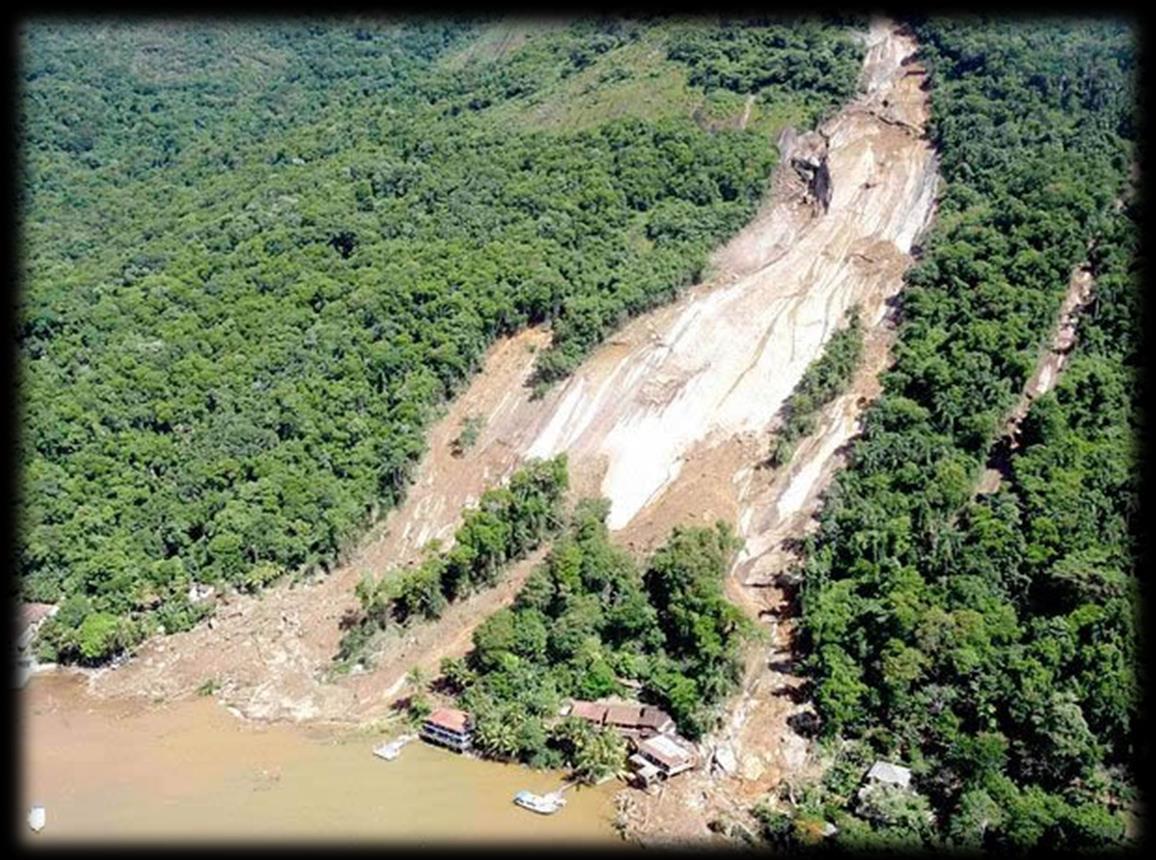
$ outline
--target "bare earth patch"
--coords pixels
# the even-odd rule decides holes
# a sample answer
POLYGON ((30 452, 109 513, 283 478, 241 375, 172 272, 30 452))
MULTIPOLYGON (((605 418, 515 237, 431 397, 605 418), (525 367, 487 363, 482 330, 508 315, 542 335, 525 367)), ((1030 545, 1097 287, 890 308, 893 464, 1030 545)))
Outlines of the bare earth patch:
MULTIPOLYGON (((824 127, 833 192, 826 212, 804 201, 787 158, 775 177, 773 196, 759 217, 716 254, 711 280, 685 292, 677 301, 631 322, 586 360, 572 377, 539 400, 530 402, 524 383, 549 333, 535 329, 494 345, 481 372, 430 433, 430 446, 408 497, 338 569, 315 583, 273 587, 259 597, 230 598, 212 622, 187 633, 150 641, 125 666, 92 675, 91 688, 100 695, 189 696, 208 678, 220 682, 222 701, 251 719, 372 721, 403 693, 404 675, 415 663, 431 669, 442 656, 466 650, 473 625, 510 600, 532 562, 523 563, 496 589, 473 598, 388 646, 376 670, 330 682, 325 677, 341 636, 340 621, 356 604, 352 589, 362 574, 413 561, 428 539, 451 537, 464 508, 528 457, 569 453, 574 495, 602 494, 611 500, 610 526, 620 540, 642 552, 660 543, 675 523, 727 519, 748 542, 726 587, 753 616, 782 603, 773 586, 743 584, 771 578, 790 561, 782 539, 804 531, 866 400, 875 395, 875 374, 887 362, 887 301, 900 289, 913 244, 931 217, 936 185, 935 160, 919 130, 927 118, 919 68, 901 63, 915 49, 912 40, 880 21, 872 25, 864 94, 824 127), (790 466, 773 472, 753 468, 767 453, 775 416, 802 374, 855 303, 862 307, 869 355, 849 394, 830 405, 815 436, 802 442, 790 466), (449 444, 471 414, 486 421, 476 443, 459 458, 449 444)), ((707 744, 730 743, 738 755, 738 775, 716 780, 703 770, 672 780, 661 798, 635 797, 634 835, 706 838, 706 823, 721 810, 740 810, 782 776, 807 767, 807 746, 787 721, 804 706, 787 695, 800 682, 789 671, 790 619, 784 615, 768 627, 773 647, 752 650, 750 670, 726 730, 707 744)))

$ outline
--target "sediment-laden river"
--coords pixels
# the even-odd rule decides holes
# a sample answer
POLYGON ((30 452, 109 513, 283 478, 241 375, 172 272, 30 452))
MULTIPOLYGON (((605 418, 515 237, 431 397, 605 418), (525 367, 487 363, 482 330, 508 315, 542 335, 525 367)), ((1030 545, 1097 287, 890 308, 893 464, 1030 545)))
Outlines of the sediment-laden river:
POLYGON ((512 805, 512 795, 521 788, 543 793, 560 787, 563 775, 467 758, 417 742, 407 745, 398 759, 387 763, 370 754, 380 737, 343 730, 282 724, 254 724, 235 718, 210 697, 153 704, 89 696, 81 677, 51 674, 34 677, 17 695, 21 714, 21 819, 33 803, 47 808, 47 826, 37 835, 22 824, 25 845, 78 839, 84 841, 285 840, 442 842, 620 843, 613 826, 615 783, 567 790, 568 805, 554 816, 540 816, 512 805))

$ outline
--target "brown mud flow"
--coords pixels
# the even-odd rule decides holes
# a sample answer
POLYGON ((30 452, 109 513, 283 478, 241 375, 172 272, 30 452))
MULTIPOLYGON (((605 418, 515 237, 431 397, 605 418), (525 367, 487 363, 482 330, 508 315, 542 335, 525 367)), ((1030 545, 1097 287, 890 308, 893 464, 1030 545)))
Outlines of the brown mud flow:
MULTIPOLYGON (((802 532, 839 458, 839 447, 856 432, 860 408, 875 392, 875 374, 887 361, 889 299, 899 291, 916 240, 932 216, 936 183, 935 157, 921 133, 928 111, 912 40, 885 21, 874 21, 869 32, 862 94, 820 130, 828 184, 820 207, 786 151, 764 211, 715 255, 710 280, 685 292, 677 301, 631 322, 594 353, 571 378, 537 401, 524 385, 549 332, 533 329, 494 345, 482 370, 436 425, 408 496, 336 570, 315 582, 275 587, 256 597, 230 596, 211 621, 189 632, 153 639, 123 666, 88 674, 88 698, 77 690, 26 720, 30 788, 49 809, 48 831, 56 829, 54 810, 71 818, 73 832, 238 833, 248 827, 288 834, 358 835, 486 835, 495 829, 535 838, 534 828, 578 828, 586 835, 609 832, 608 812, 580 813, 580 801, 595 805, 600 792, 581 793, 558 815, 539 820, 508 803, 514 790, 550 788, 550 775, 442 756, 414 745, 391 764, 373 759, 366 744, 321 743, 296 725, 253 726, 236 720, 195 690, 212 680, 220 702, 255 720, 362 723, 387 715, 412 666, 467 647, 471 626, 511 598, 522 568, 506 584, 451 610, 442 621, 396 636, 373 671, 332 681, 326 676, 341 637, 340 619, 357 606, 352 589, 362 574, 414 561, 427 540, 451 537, 465 507, 529 456, 569 453, 574 495, 602 494, 611 500, 610 524, 620 542, 646 548, 664 539, 673 524, 723 518, 736 524, 747 545, 727 590, 754 614, 767 605, 767 590, 743 583, 771 579, 787 558, 782 539, 802 532), (850 394, 836 401, 787 467, 772 473, 751 467, 765 458, 777 410, 853 304, 861 306, 869 357, 850 394), (450 451, 465 419, 485 419, 477 441, 460 457, 450 451), (252 773, 281 773, 258 791, 252 773), (122 721, 109 715, 119 708, 139 708, 122 721)), ((789 699, 775 691, 795 683, 768 670, 766 654, 758 655, 723 739, 739 757, 739 770, 722 784, 705 772, 681 776, 647 811, 643 834, 701 838, 712 810, 764 792, 783 772, 804 766, 807 744, 788 728, 789 699)), ((60 679, 38 677, 24 693, 31 702, 60 679)), ((789 653, 789 619, 778 630, 778 646, 789 653)))
MULTIPOLYGON (((776 470, 756 468, 770 450, 766 435, 738 434, 697 456, 733 481, 729 504, 744 544, 727 584, 728 596, 763 624, 769 640, 751 647, 742 686, 729 705, 723 726, 702 744, 710 766, 670 782, 661 794, 634 800, 627 834, 646 843, 691 843, 715 840, 709 824, 720 820, 751 828, 750 809, 786 779, 793 782, 817 771, 806 729, 814 718, 804 679, 798 673, 793 645, 794 585, 783 577, 796 559, 796 542, 815 527, 821 496, 844 461, 847 445, 859 431, 863 412, 880 391, 878 376, 889 365, 894 333, 890 318, 890 302, 902 288, 904 271, 913 263, 912 249, 933 215, 937 163, 922 130, 929 115, 923 68, 914 61, 915 41, 888 21, 877 19, 871 23, 863 78, 864 94, 816 133, 802 136, 805 188, 777 199, 780 208, 793 199, 813 213, 788 243, 767 249, 765 238, 739 236, 733 247, 751 249, 738 257, 744 267, 761 254, 772 261, 746 278, 773 271, 780 291, 795 286, 800 292, 786 297, 795 327, 784 339, 799 345, 808 327, 799 325, 808 304, 823 303, 822 340, 850 304, 861 303, 864 322, 864 358, 846 393, 824 408, 815 431, 800 443, 791 462, 776 470), (829 204, 824 210, 825 191, 816 162, 824 156, 829 182, 829 204), (777 268, 782 259, 792 262, 786 271, 777 268), (811 264, 799 254, 812 254, 811 264)), ((705 470, 696 488, 693 478, 673 490, 689 503, 710 498, 705 489, 722 485, 705 470)), ((762 294, 773 301, 784 295, 768 283, 762 294)), ((790 367, 789 357, 782 356, 780 368, 790 367)), ((817 347, 805 351, 813 359, 817 347)))
POLYGON ((47 809, 47 826, 37 835, 22 826, 25 845, 48 844, 68 840, 327 840, 452 841, 617 842, 611 786, 567 790, 567 807, 553 816, 539 816, 513 805, 516 790, 555 791, 562 783, 562 775, 462 757, 418 742, 407 745, 398 759, 388 763, 371 755, 377 737, 319 726, 259 725, 236 719, 210 698, 195 698, 158 706, 134 700, 97 700, 86 694, 77 675, 36 676, 17 696, 23 712, 22 809, 41 803, 47 809))

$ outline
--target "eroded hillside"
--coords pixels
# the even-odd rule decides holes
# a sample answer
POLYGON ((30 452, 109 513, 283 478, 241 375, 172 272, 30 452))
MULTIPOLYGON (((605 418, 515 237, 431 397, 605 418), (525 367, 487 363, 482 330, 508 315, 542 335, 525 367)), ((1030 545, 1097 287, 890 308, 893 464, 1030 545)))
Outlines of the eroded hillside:
MULTIPOLYGON (((512 584, 473 597, 428 638, 437 646, 420 655, 403 639, 389 643, 374 672, 329 681, 326 672, 341 636, 341 617, 356 606, 351 590, 363 572, 414 560, 427 540, 452 536, 462 508, 527 457, 568 451, 578 494, 600 493, 611 500, 610 524, 625 542, 651 545, 686 515, 739 521, 748 536, 770 502, 748 486, 755 453, 781 403, 851 305, 860 304, 872 329, 881 326, 888 298, 898 291, 914 240, 931 215, 935 185, 934 159, 928 145, 914 132, 926 116, 919 75, 903 63, 914 46, 886 22, 875 22, 870 32, 863 94, 823 127, 832 192, 826 212, 814 204, 788 155, 765 211, 715 256, 713 277, 670 305, 630 322, 559 387, 535 401, 525 384, 548 333, 533 328, 490 349, 484 369, 435 427, 409 496, 353 558, 320 582, 272 589, 262 597, 234 597, 209 625, 149 643, 127 665, 94 677, 94 689, 109 694, 179 695, 215 678, 223 701, 254 718, 364 720, 383 713, 413 664, 467 649, 470 626, 514 593, 512 584), (485 418, 478 440, 462 457, 452 456, 449 445, 468 415, 485 418)), ((814 496, 819 484, 806 470, 783 503, 794 507, 814 496)))

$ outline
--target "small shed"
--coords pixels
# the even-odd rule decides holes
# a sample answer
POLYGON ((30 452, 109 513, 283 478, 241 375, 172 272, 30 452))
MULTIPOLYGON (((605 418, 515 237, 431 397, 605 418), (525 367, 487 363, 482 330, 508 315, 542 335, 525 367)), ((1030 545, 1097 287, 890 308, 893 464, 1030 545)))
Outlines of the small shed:
POLYGON ((642 787, 646 787, 658 779, 661 774, 659 768, 639 753, 634 753, 628 760, 633 767, 635 775, 641 783, 642 787))
POLYGON ((669 777, 690 769, 695 765, 695 754, 668 735, 657 735, 637 743, 637 755, 656 767, 663 776, 669 777))

